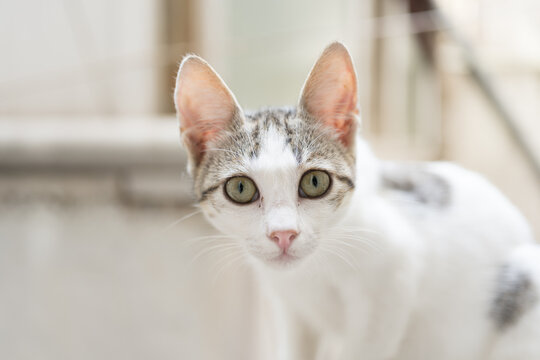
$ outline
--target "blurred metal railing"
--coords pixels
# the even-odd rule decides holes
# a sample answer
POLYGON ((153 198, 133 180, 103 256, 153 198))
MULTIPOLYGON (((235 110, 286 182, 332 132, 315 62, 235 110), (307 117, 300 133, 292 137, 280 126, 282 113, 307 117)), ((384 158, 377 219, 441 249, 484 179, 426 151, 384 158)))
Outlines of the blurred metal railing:
POLYGON ((536 179, 540 185, 540 161, 535 154, 521 130, 516 115, 512 113, 479 62, 472 48, 465 38, 451 21, 437 6, 432 0, 406 0, 411 18, 411 24, 415 31, 417 41, 422 52, 430 64, 434 66, 435 47, 432 34, 437 31, 444 31, 460 49, 465 67, 472 81, 477 87, 481 95, 485 98, 504 126, 509 136, 513 139, 534 172, 536 179), (429 29, 426 33, 425 29, 429 29))

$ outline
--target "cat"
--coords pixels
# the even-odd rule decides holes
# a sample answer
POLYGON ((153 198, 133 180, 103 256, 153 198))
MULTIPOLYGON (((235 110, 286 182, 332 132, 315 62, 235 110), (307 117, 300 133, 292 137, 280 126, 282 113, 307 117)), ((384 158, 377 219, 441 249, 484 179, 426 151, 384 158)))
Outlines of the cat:
POLYGON ((270 108, 250 113, 243 111, 234 96, 216 72, 200 57, 191 54, 184 58, 179 68, 174 97, 182 141, 188 153, 188 171, 194 179, 194 192, 208 221, 223 233, 234 237, 251 259, 250 264, 273 311, 261 324, 261 352, 255 359, 388 360, 467 360, 540 359, 540 251, 524 218, 502 194, 479 175, 446 162, 401 164, 378 160, 360 136, 356 72, 350 55, 345 46, 336 41, 326 48, 312 69, 303 87, 298 105, 292 108, 270 108))

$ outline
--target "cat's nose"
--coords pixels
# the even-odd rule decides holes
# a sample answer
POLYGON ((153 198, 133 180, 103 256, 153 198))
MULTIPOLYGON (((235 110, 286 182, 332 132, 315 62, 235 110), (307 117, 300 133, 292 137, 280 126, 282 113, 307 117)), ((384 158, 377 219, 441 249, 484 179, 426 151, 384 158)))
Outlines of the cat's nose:
POLYGON ((296 231, 292 230, 287 230, 283 231, 276 231, 272 232, 269 236, 270 239, 276 243, 283 252, 286 252, 290 246, 293 240, 297 237, 298 233, 296 231))

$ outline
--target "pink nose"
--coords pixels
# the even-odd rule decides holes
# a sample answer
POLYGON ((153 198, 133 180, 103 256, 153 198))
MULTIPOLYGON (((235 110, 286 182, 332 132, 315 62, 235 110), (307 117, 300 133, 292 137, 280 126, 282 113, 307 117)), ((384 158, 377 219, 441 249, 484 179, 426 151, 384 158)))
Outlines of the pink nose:
POLYGON ((276 243, 283 252, 286 252, 290 246, 293 240, 297 237, 298 233, 296 231, 292 230, 286 230, 284 231, 275 231, 270 234, 269 237, 272 241, 276 242, 276 243))

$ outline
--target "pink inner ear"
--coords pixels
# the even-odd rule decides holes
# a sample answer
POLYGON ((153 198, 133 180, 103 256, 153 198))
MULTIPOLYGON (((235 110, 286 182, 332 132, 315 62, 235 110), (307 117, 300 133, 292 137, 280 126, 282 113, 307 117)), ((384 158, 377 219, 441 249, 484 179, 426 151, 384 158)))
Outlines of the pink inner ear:
POLYGON ((186 99, 186 104, 180 108, 181 118, 185 121, 181 121, 180 131, 184 138, 187 142, 190 149, 198 161, 207 148, 207 144, 218 136, 219 132, 222 128, 221 120, 220 122, 219 119, 200 121, 205 115, 197 111, 197 107, 193 107, 193 105, 189 104, 190 100, 186 99))
POLYGON ((337 102, 337 106, 333 113, 334 115, 329 118, 334 120, 330 125, 338 131, 338 137, 343 144, 347 147, 350 147, 352 139, 350 134, 354 135, 355 127, 355 117, 358 113, 356 94, 356 83, 354 77, 352 81, 354 85, 354 89, 347 89, 347 85, 343 85, 341 99, 337 102))
POLYGON ((192 157, 198 162, 208 147, 208 143, 217 138, 222 130, 226 129, 230 124, 238 107, 234 97, 220 78, 205 61, 197 57, 189 57, 182 63, 178 75, 176 93, 176 102, 180 123, 180 130, 192 157))
POLYGON ((335 130, 340 141, 348 148, 354 139, 355 123, 355 116, 358 114, 356 92, 356 80, 355 73, 347 53, 341 54, 327 54, 325 52, 312 71, 304 89, 302 101, 303 107, 318 120, 335 130))

